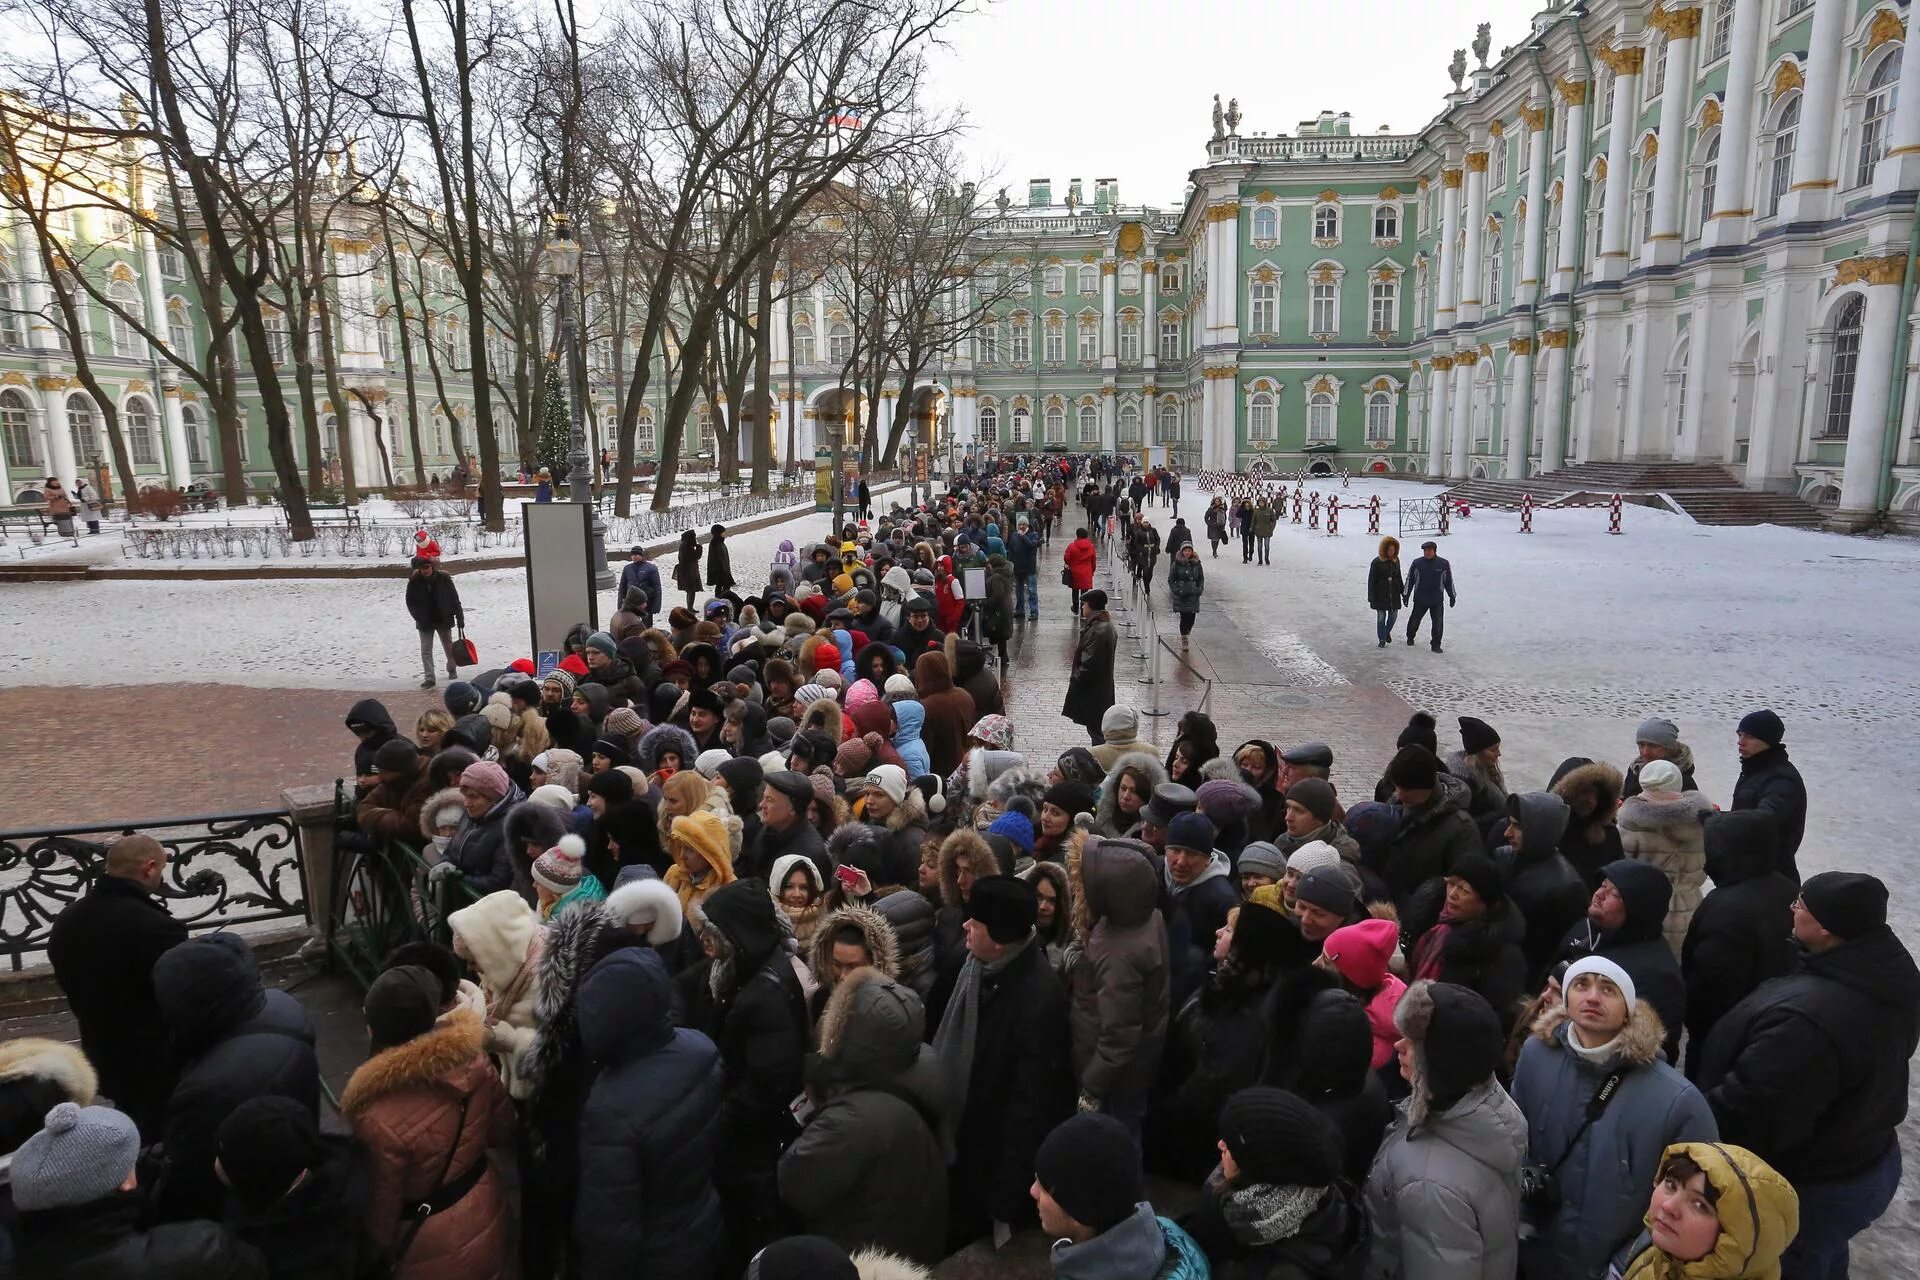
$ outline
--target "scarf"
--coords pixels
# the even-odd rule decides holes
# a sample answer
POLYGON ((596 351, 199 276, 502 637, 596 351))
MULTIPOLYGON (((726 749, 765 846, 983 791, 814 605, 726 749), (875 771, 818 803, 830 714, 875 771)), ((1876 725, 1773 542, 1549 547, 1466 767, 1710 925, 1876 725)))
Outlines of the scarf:
POLYGON ((1618 1035, 1599 1046, 1592 1048, 1585 1047, 1570 1024, 1565 1039, 1566 1048, 1577 1057, 1591 1065, 1604 1069, 1612 1067, 1622 1054, 1618 1035))
POLYGON ((1416 945, 1414 957, 1414 980, 1441 980, 1445 945, 1453 927, 1452 920, 1443 912, 1439 922, 1428 931, 1416 945))
POLYGON ((1295 1236, 1305 1221, 1325 1200, 1332 1188, 1268 1184, 1254 1184, 1242 1187, 1228 1187, 1225 1182, 1217 1165, 1207 1181, 1207 1191, 1218 1198, 1223 1217, 1237 1242, 1248 1247, 1264 1246, 1295 1236))
POLYGON ((488 995, 486 1021, 490 1027, 506 1020, 506 1014, 525 997, 537 975, 547 936, 547 930, 543 928, 533 933, 520 966, 510 980, 497 991, 488 995))
MULTIPOLYGON (((1030 930, 1024 939, 1011 946, 999 960, 984 964, 969 953, 960 971, 932 1045, 943 1069, 948 1103, 949 1128, 955 1127, 965 1108, 977 1033, 982 976, 997 977, 1032 944, 1036 935, 1030 930)), ((951 1161, 951 1136, 947 1142, 951 1161)))

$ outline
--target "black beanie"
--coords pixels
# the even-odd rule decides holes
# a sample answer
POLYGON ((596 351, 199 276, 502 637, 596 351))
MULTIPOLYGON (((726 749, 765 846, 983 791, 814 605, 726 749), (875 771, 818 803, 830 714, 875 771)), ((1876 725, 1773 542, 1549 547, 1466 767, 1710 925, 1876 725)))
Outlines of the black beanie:
POLYGON ((1771 746, 1776 746, 1784 739, 1785 727, 1781 718, 1768 708, 1748 713, 1739 723, 1737 731, 1767 743, 1771 746))
POLYGON ((1097 803, 1093 790, 1084 784, 1074 780, 1065 780, 1053 786, 1046 791, 1043 798, 1044 802, 1056 806, 1071 817, 1083 812, 1092 813, 1097 803))
POLYGON ((1395 787, 1410 790, 1430 790, 1435 787, 1440 764, 1435 754, 1423 746, 1410 745, 1401 748, 1389 763, 1387 771, 1388 781, 1395 787))
POLYGON ((1474 850, 1458 856, 1446 872, 1447 877, 1464 880, 1489 908, 1505 897, 1504 878, 1495 863, 1484 853, 1474 850))
POLYGON ((1231 952, 1243 970, 1257 972, 1274 967, 1292 969, 1306 967, 1320 954, 1323 944, 1306 941, 1294 917, 1256 902, 1247 902, 1240 905, 1230 946, 1231 952))
POLYGON ((1267 1087, 1250 1087, 1233 1094, 1225 1103, 1219 1119, 1219 1132, 1242 1175, 1235 1185, 1259 1184, 1313 1187, 1328 1187, 1339 1177, 1342 1167, 1342 1142, 1337 1128, 1311 1104, 1293 1092, 1267 1087))
POLYGON ((269 1095, 247 1099, 217 1126, 216 1154, 238 1200, 257 1210, 273 1205, 287 1193, 301 1173, 320 1162, 321 1142, 315 1116, 304 1104, 283 1096, 269 1095))
POLYGON ((1035 1154, 1035 1179, 1068 1216, 1099 1234, 1128 1219, 1146 1195, 1140 1154, 1128 1129, 1113 1117, 1098 1113, 1079 1113, 1052 1129, 1035 1154))
POLYGON ((1437 756, 1438 748, 1435 717, 1424 711, 1416 711, 1410 716, 1409 721, 1396 740, 1396 749, 1413 745, 1421 746, 1437 756))
POLYGON ((374 753, 373 764, 376 771, 411 772, 418 767, 419 753, 415 744, 404 738, 396 737, 381 745, 374 753))
POLYGON ((635 794, 632 778, 615 768, 590 776, 585 789, 589 794, 601 796, 610 806, 630 802, 635 794))
POLYGON ((981 921, 993 940, 1003 945, 1015 943, 1028 936, 1034 927, 1037 917, 1037 894, 1033 884, 1009 875, 993 875, 976 878, 964 906, 964 919, 981 921))
POLYGON ((363 1015, 376 1051, 402 1044, 430 1030, 438 1017, 440 983, 430 970, 419 966, 403 965, 383 971, 370 985, 363 1004, 363 1015))
POLYGON ((1467 754, 1475 754, 1500 743, 1501 739, 1496 731, 1484 721, 1470 716, 1461 716, 1458 720, 1463 748, 1467 754))
POLYGON ((1853 941, 1886 925, 1888 890, 1881 880, 1865 873, 1830 871, 1811 876, 1801 886, 1800 896, 1805 908, 1822 928, 1844 941, 1853 941))
POLYGON ((752 1260, 746 1273, 746 1280, 860 1280, 860 1273, 844 1249, 826 1237, 809 1235, 788 1237, 769 1245, 752 1260))

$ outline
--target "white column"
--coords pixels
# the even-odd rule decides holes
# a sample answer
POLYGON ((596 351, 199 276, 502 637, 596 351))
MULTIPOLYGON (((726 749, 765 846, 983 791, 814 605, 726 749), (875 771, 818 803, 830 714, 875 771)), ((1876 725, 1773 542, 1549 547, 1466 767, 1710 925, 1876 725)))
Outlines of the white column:
POLYGON ((1209 344, 1230 346, 1238 343, 1240 328, 1238 321, 1241 293, 1245 286, 1238 267, 1239 220, 1243 212, 1236 202, 1222 208, 1223 216, 1210 224, 1212 235, 1212 252, 1208 272, 1208 301, 1215 317, 1213 327, 1207 338, 1209 344))
POLYGON ((1642 265, 1670 265, 1680 260, 1682 244, 1681 197, 1687 155, 1689 91, 1693 82, 1693 57, 1701 20, 1702 8, 1667 11, 1664 25, 1669 34, 1661 115, 1658 129, 1651 234, 1642 251, 1642 265))
POLYGON ((1550 138, 1545 126, 1544 111, 1530 106, 1521 113, 1528 129, 1529 166, 1526 196, 1527 219, 1523 228, 1521 280, 1515 294, 1516 304, 1531 303, 1539 296, 1544 245, 1544 231, 1549 213, 1547 198, 1550 138))
POLYGON ((977 396, 969 390, 965 395, 957 393, 953 399, 951 429, 952 437, 957 454, 963 454, 968 446, 977 444, 977 396))
POLYGON ((1817 389, 1808 379, 1820 367, 1813 357, 1809 336, 1814 327, 1814 309, 1822 293, 1822 282, 1833 269, 1822 262, 1818 245, 1775 242, 1769 249, 1765 270, 1759 358, 1756 370, 1745 482, 1750 489, 1787 489, 1792 485, 1800 446, 1803 409, 1817 389))
MULTIPOLYGON (((1111 451, 1117 449, 1117 419, 1116 400, 1111 383, 1103 387, 1099 405, 1101 446, 1102 450, 1111 451)), ((1077 421, 1072 439, 1078 448, 1077 421)))
MULTIPOLYGON (((1157 367, 1158 336, 1157 297, 1157 264, 1153 255, 1149 252, 1140 260, 1143 277, 1143 311, 1141 340, 1142 370, 1151 378, 1157 367)), ((1113 436, 1110 431, 1107 437, 1111 449, 1113 436)), ((1108 421, 1110 427, 1114 418, 1109 412, 1108 421)))
POLYGON ((1459 261, 1457 246, 1460 229, 1463 173, 1461 169, 1449 168, 1442 171, 1442 223, 1435 323, 1436 332, 1448 331, 1458 322, 1455 284, 1459 261))
POLYGON ((1437 480, 1444 475, 1448 450, 1447 423, 1452 396, 1450 381, 1451 357, 1435 356, 1429 386, 1429 405, 1427 429, 1427 475, 1437 480))
POLYGON ((1568 330, 1544 330, 1539 339, 1545 350, 1545 384, 1543 388, 1542 415, 1539 430, 1541 445, 1539 466, 1542 473, 1557 470, 1562 466, 1565 435, 1565 412, 1568 369, 1568 330))
POLYGON ((1915 34, 1916 24, 1910 17, 1902 52, 1901 73, 1894 113, 1889 132, 1887 152, 1878 163, 1874 176, 1875 194, 1888 194, 1920 188, 1920 47, 1916 47, 1915 34))
POLYGON ((1907 265, 1904 253, 1865 261, 1866 301, 1838 511, 1839 519, 1863 522, 1878 510, 1880 489, 1887 460, 1886 418, 1891 394, 1890 370, 1893 356, 1900 289, 1907 265))
POLYGON ((1117 368, 1117 348, 1116 263, 1111 260, 1103 260, 1100 265, 1102 298, 1101 309, 1101 344, 1102 368, 1110 373, 1117 368))
POLYGON ((1837 108, 1843 91, 1843 40, 1854 9, 1853 0, 1816 0, 1807 58, 1800 122, 1796 137, 1790 188, 1781 201, 1778 220, 1780 226, 1802 221, 1821 220, 1831 216, 1835 186, 1833 148, 1837 108))
POLYGON ((1450 455, 1446 472, 1450 478, 1461 479, 1467 476, 1472 427, 1472 381, 1477 353, 1471 350, 1455 354, 1453 370, 1453 404, 1450 419, 1450 455))
POLYGON ((1507 402, 1505 418, 1506 448, 1506 479, 1511 480, 1526 479, 1527 444, 1531 427, 1533 397, 1532 352, 1536 339, 1529 337, 1514 337, 1508 343, 1510 353, 1509 368, 1512 386, 1511 398, 1507 402))
POLYGON ((1561 229, 1555 278, 1550 293, 1567 294, 1572 292, 1584 243, 1586 140, 1586 103, 1591 84, 1585 81, 1565 80, 1558 87, 1566 113, 1567 123, 1562 175, 1563 189, 1561 229))
POLYGON ((28 222, 23 220, 14 226, 14 252, 13 257, 23 289, 22 305, 26 311, 25 322, 28 347, 38 350, 54 349, 57 345, 55 332, 48 317, 54 313, 47 283, 43 275, 38 242, 28 222))
POLYGON ((1460 267, 1460 298, 1457 305, 1459 324, 1466 325, 1477 323, 1480 317, 1482 302, 1478 295, 1481 291, 1486 204, 1488 153, 1484 148, 1484 139, 1476 138, 1465 158, 1465 175, 1464 250, 1460 267))
MULTIPOLYGON (((154 356, 155 388, 153 396, 163 424, 169 481, 172 487, 180 490, 192 482, 192 471, 189 459, 175 367, 156 352, 154 356)), ((149 330, 158 335, 168 334, 166 306, 156 240, 151 231, 144 228, 138 232, 141 246, 149 330)), ((186 358, 190 353, 176 353, 186 358)))
MULTIPOLYGON (((1629 263, 1628 249, 1635 133, 1634 125, 1645 49, 1636 47, 1601 53, 1602 58, 1615 70, 1612 113, 1610 118, 1607 157, 1607 182, 1603 204, 1600 254, 1592 266, 1595 280, 1620 280, 1627 274, 1629 263)), ((1566 229, 1563 223, 1563 244, 1566 229)))
POLYGON ((63 378, 60 386, 51 385, 56 379, 43 378, 40 383, 48 449, 49 474, 59 478, 70 492, 86 460, 76 456, 66 414, 66 392, 63 378))
POLYGON ((1755 104, 1762 57, 1767 5, 1756 3, 1736 4, 1730 44, 1719 151, 1715 207, 1701 238, 1704 247, 1745 244, 1752 212, 1750 203, 1755 143, 1755 104))

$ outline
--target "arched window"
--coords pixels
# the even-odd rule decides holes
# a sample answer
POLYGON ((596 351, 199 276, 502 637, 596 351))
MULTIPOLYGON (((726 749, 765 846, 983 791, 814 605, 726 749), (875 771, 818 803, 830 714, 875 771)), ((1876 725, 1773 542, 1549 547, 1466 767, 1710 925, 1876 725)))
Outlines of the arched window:
POLYGON ((1076 324, 1076 336, 1078 360, 1083 364, 1095 364, 1099 358, 1099 317, 1091 312, 1078 317, 1076 324))
POLYGON ((1134 261, 1126 261, 1120 265, 1118 273, 1118 284, 1120 292, 1130 294, 1138 292, 1140 285, 1140 265, 1134 261))
POLYGON ((1021 406, 1017 406, 1013 409, 1011 421, 1011 441, 1016 444, 1028 442, 1031 433, 1030 426, 1030 415, 1027 409, 1021 406))
POLYGON ((1490 160, 1489 189, 1498 190, 1505 187, 1507 179, 1509 148, 1506 140, 1504 136, 1490 139, 1490 160))
POLYGON ((149 403, 144 397, 136 396, 128 399, 121 414, 132 462, 137 465, 151 465, 156 462, 155 439, 153 413, 149 403))
POLYGON ((1277 239, 1278 211, 1274 207, 1264 205, 1255 208, 1252 219, 1252 238, 1258 242, 1272 242, 1277 239))
POLYGON ((1314 210, 1314 236, 1317 241, 1335 242, 1339 237, 1340 209, 1337 204, 1325 203, 1316 206, 1314 210))
POLYGON ((1249 286, 1250 316, 1249 332, 1258 335, 1273 334, 1277 332, 1277 300, 1278 284, 1269 282, 1255 282, 1249 286))
MULTIPOLYGON (((173 352, 185 359, 191 359, 194 355, 193 331, 184 299, 175 297, 169 299, 166 306, 168 344, 173 352)), ((384 340, 386 328, 381 324, 380 329, 384 340)))
POLYGON ((1677 350, 1668 378, 1672 400, 1671 407, 1674 424, 1674 434, 1676 438, 1684 433, 1688 384, 1688 369, 1690 344, 1683 342, 1677 350))
POLYGON ((1428 321, 1428 306, 1429 294, 1427 265, 1424 260, 1417 265, 1415 279, 1415 332, 1424 332, 1428 321))
POLYGON ((1118 326, 1118 359, 1125 364, 1137 364, 1141 358, 1141 318, 1137 312, 1128 311, 1121 314, 1118 326))
POLYGON ((1856 293, 1843 303, 1835 323, 1828 397, 1823 436, 1830 439, 1846 439, 1849 434, 1865 305, 1865 296, 1856 293))
POLYGON ((1060 296, 1064 294, 1066 277, 1064 265, 1052 264, 1043 268, 1042 279, 1043 292, 1048 296, 1060 296))
POLYGON ((1079 266, 1077 273, 1077 292, 1081 295, 1089 297, 1096 296, 1099 291, 1099 274, 1096 266, 1089 264, 1079 266))
POLYGON ((1097 407, 1091 404, 1083 404, 1078 411, 1078 442, 1083 445, 1097 444, 1100 438, 1099 413, 1097 407))
POLYGON ((1252 441, 1274 441, 1277 436, 1277 418, 1275 398, 1270 392, 1257 392, 1250 398, 1248 416, 1248 438, 1252 441))
POLYGON ((1166 443, 1178 440, 1180 433, 1180 416, 1178 404, 1171 399, 1162 403, 1159 409, 1157 430, 1159 442, 1166 443))
MULTIPOLYGON (((283 364, 287 361, 289 347, 286 321, 284 315, 274 310, 264 310, 262 316, 270 360, 277 365, 283 364)), ((238 333, 237 327, 234 332, 238 333)))
POLYGON ((40 466, 39 450, 30 423, 29 409, 23 396, 15 391, 0 392, 0 443, 4 444, 5 462, 8 467, 19 469, 36 469, 40 466))
POLYGON ((1655 209, 1654 186, 1656 164, 1652 157, 1641 162, 1638 186, 1634 197, 1639 208, 1639 239, 1643 245, 1652 239, 1655 209))
POLYGON ((816 348, 815 337, 811 318, 803 312, 794 317, 792 341, 793 345, 793 361, 797 366, 812 366, 816 361, 816 348))
POLYGON ((1373 217, 1373 238, 1380 242, 1398 242, 1400 235, 1400 213, 1398 205, 1383 204, 1375 207, 1373 217))
POLYGON ((1065 341, 1064 317, 1060 312, 1054 311, 1046 314, 1043 318, 1044 360, 1050 364, 1065 363, 1064 347, 1065 341))
MULTIPOLYGON (((192 404, 182 404, 181 417, 188 461, 191 465, 205 465, 208 460, 207 442, 204 438, 198 410, 192 404)), ((403 442, 400 433, 395 432, 393 443, 395 456, 400 453, 403 442)))
POLYGON ((992 404, 980 407, 978 433, 981 440, 998 440, 999 415, 997 410, 992 404))
POLYGON ((139 353, 139 335, 130 316, 138 316, 140 311, 139 293, 131 283, 121 280, 110 287, 108 297, 112 305, 109 309, 109 328, 113 353, 118 358, 135 358, 139 353))
POLYGON ((1141 443, 1141 416, 1139 407, 1131 403, 1121 404, 1118 413, 1118 442, 1122 445, 1137 445, 1141 443))
POLYGON ((1897 100, 1902 55, 1900 46, 1896 44, 1875 68, 1868 83, 1866 100, 1863 109, 1855 186, 1863 186, 1872 182, 1875 166, 1887 151, 1887 137, 1897 100))
POLYGON ((658 451, 657 434, 654 416, 650 409, 642 409, 637 416, 635 452, 637 457, 642 460, 650 460, 656 457, 658 451))
POLYGON ((1394 435, 1394 417, 1392 396, 1384 390, 1376 390, 1368 396, 1366 429, 1368 442, 1392 441, 1394 435))
POLYGON ((1716 198, 1721 135, 1717 130, 1708 139, 1703 149, 1698 184, 1699 194, 1698 209, 1699 225, 1703 232, 1712 216, 1716 198))
POLYGON ((1309 443, 1332 442, 1335 438, 1335 398, 1330 392, 1316 392, 1309 398, 1307 439, 1309 443))
POLYGON ((1727 56, 1729 52, 1734 15, 1735 0, 1717 0, 1713 8, 1705 62, 1710 64, 1727 56))
POLYGON ((828 361, 836 366, 844 365, 851 355, 852 336, 850 328, 844 323, 834 323, 829 326, 828 337, 828 361))
POLYGON ((1770 152, 1765 216, 1772 217, 1778 213, 1779 205, 1790 185, 1796 139, 1801 110, 1801 97, 1796 93, 1778 108, 1775 119, 1770 152))
POLYGON ((1050 444, 1064 444, 1066 416, 1064 408, 1057 404, 1050 404, 1045 410, 1045 420, 1046 442, 1050 444))
POLYGON ((101 453, 98 431, 92 404, 84 395, 75 394, 68 397, 66 408, 70 437, 77 465, 87 466, 93 458, 101 453))
MULTIPOLYGON (((1588 257, 1597 259, 1603 242, 1605 201, 1608 178, 1594 178, 1590 183, 1588 211, 1591 241, 1588 252, 1588 257)), ((1627 181, 1624 175, 1620 180, 1627 181)))
POLYGON ((21 299, 17 285, 9 264, 4 255, 0 255, 0 346, 12 348, 27 346, 25 318, 20 308, 21 299))

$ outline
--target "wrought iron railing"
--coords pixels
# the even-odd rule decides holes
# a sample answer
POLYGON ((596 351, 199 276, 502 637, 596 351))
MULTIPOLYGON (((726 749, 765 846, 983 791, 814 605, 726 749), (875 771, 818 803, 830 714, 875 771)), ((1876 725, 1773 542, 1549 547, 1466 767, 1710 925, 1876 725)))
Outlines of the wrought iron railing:
POLYGON ((355 828, 344 780, 339 780, 335 791, 334 900, 325 920, 329 961, 346 969, 364 988, 385 967, 387 958, 399 945, 424 940, 449 945, 451 940, 447 916, 479 898, 460 876, 435 881, 430 874, 431 866, 412 845, 402 841, 368 842, 355 828))
POLYGON ((171 913, 194 931, 212 931, 271 921, 308 919, 308 901, 298 828, 285 810, 264 810, 113 824, 94 824, 0 832, 0 949, 13 972, 42 963, 56 917, 85 894, 102 869, 109 843, 120 836, 137 833, 153 836, 169 853, 158 895, 171 913))

